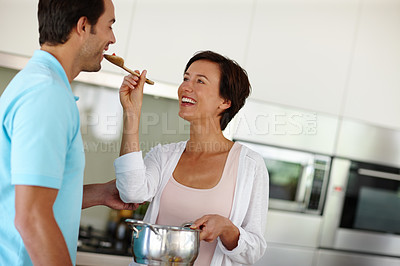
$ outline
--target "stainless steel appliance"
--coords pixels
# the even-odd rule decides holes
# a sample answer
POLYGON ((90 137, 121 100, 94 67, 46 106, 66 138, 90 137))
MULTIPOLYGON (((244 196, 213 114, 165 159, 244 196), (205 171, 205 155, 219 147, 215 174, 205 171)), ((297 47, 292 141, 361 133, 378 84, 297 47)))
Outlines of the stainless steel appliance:
POLYGON ((320 244, 322 248, 327 248, 337 250, 341 250, 400 257, 400 170, 399 168, 355 161, 339 158, 334 158, 332 163, 331 180, 329 185, 327 198, 324 213, 321 238, 320 244))
POLYGON ((237 142, 247 146, 262 155, 266 164, 269 173, 270 187, 270 192, 269 208, 273 209, 320 215, 322 211, 331 161, 331 157, 323 155, 301 151, 264 145, 241 141, 237 142))

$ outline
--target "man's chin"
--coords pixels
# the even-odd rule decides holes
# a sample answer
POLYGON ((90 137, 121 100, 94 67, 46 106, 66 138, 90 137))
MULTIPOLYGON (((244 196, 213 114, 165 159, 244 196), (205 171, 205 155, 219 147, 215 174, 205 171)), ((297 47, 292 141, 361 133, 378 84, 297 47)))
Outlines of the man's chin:
POLYGON ((82 70, 84 72, 97 72, 101 70, 101 66, 100 64, 97 66, 93 66, 87 67, 82 70))

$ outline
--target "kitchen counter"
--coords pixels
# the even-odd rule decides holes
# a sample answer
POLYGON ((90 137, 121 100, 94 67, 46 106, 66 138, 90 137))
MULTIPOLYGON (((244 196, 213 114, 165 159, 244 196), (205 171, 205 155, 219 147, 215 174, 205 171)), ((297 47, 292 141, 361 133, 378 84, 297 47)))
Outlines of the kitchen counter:
POLYGON ((124 256, 114 255, 95 253, 78 251, 77 254, 76 265, 79 266, 111 266, 109 265, 116 266, 128 266, 131 261, 132 263, 132 257, 128 256, 124 256))

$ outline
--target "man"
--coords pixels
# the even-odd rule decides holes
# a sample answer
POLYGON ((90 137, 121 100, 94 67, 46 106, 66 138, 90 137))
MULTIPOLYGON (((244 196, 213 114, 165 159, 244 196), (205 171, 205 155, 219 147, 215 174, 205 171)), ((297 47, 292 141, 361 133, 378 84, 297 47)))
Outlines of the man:
POLYGON ((132 209, 136 206, 121 203, 114 181, 103 184, 83 185, 84 154, 76 99, 72 93, 70 83, 81 71, 100 71, 103 51, 116 41, 111 27, 115 21, 113 3, 109 0, 40 0, 38 8, 39 29, 41 49, 36 52, 23 70, 12 80, 0 99, 0 148, 0 265, 75 265, 78 233, 81 208, 102 204, 117 209, 132 209))

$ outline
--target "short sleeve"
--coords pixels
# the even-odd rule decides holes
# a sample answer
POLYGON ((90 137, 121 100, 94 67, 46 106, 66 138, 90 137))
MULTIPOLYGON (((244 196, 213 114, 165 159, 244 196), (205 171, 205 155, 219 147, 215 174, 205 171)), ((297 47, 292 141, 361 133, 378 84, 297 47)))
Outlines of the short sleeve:
POLYGON ((75 120, 71 111, 70 103, 71 99, 61 90, 49 87, 49 88, 44 87, 39 89, 35 88, 17 100, 11 115, 12 119, 11 142, 11 171, 12 177, 11 182, 15 185, 32 185, 56 188, 60 188, 64 170, 67 150, 73 136, 74 127, 72 122, 75 120))

